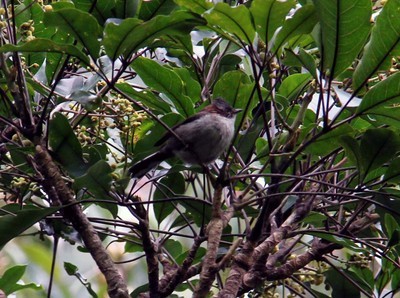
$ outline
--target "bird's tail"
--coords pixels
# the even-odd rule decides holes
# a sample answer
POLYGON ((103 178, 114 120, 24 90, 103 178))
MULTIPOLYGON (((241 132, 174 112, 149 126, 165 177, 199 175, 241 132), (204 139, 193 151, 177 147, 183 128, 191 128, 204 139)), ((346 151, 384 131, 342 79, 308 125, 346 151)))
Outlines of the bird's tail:
POLYGON ((142 177, 148 172, 152 169, 156 167, 159 163, 168 158, 172 156, 168 152, 160 151, 159 151, 155 153, 134 164, 129 170, 130 173, 132 178, 140 178, 142 177))

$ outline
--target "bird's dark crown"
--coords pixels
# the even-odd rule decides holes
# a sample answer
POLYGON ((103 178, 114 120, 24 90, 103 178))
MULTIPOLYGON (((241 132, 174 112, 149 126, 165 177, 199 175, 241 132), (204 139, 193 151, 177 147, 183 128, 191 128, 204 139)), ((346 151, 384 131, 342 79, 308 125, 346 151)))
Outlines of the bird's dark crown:
POLYGON ((231 106, 231 105, 221 98, 218 98, 213 101, 211 105, 205 107, 203 111, 211 113, 215 113, 219 114, 228 118, 231 118, 241 111, 241 109, 236 109, 231 106))

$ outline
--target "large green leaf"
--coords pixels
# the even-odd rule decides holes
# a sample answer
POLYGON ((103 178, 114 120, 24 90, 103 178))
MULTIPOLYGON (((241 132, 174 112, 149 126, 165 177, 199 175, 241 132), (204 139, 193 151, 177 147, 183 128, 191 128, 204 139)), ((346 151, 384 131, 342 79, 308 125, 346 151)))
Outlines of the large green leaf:
POLYGON ((174 174, 169 174, 165 177, 161 179, 154 194, 154 199, 155 201, 153 206, 154 212, 159 225, 165 218, 171 214, 175 207, 171 202, 159 200, 166 200, 173 197, 180 196, 184 193, 185 189, 185 182, 184 178, 181 173, 172 173, 174 174))
POLYGON ((44 24, 47 26, 54 26, 60 28, 60 29, 69 33, 85 47, 93 59, 97 59, 99 56, 100 47, 100 43, 98 39, 100 35, 100 27, 97 21, 93 16, 88 13, 83 12, 77 9, 68 8, 64 8, 53 12, 49 12, 45 13, 44 20, 44 24))
POLYGON ((212 10, 206 12, 204 16, 206 19, 209 25, 219 28, 225 31, 227 34, 236 36, 238 38, 243 42, 249 44, 253 42, 255 35, 255 30, 252 23, 251 15, 248 9, 244 5, 240 5, 236 7, 232 7, 225 3, 217 3, 212 10))
POLYGON ((183 83, 184 93, 186 95, 190 98, 191 98, 192 102, 196 103, 196 102, 200 101, 201 89, 199 82, 192 78, 192 77, 188 69, 183 67, 181 68, 174 68, 174 72, 179 75, 183 83))
POLYGON ((344 149, 345 149, 347 158, 349 159, 351 163, 355 165, 359 170, 362 168, 361 163, 361 150, 359 145, 356 139, 353 137, 349 135, 345 135, 340 137, 340 142, 344 149))
POLYGON ((132 66, 146 85, 166 95, 173 103, 176 109, 183 115, 187 117, 194 113, 194 108, 192 100, 184 94, 184 83, 178 74, 172 69, 162 66, 155 61, 150 59, 139 57, 133 62, 132 66))
POLYGON ((314 142, 310 144, 310 145, 306 150, 311 153, 317 155, 322 156, 327 154, 340 147, 341 143, 340 141, 341 137, 348 135, 352 135, 354 131, 352 127, 348 123, 339 127, 324 134, 314 142))
POLYGON ((57 159, 68 171, 68 172, 74 176, 80 176, 85 172, 86 168, 83 158, 81 146, 69 123, 67 119, 63 114, 57 113, 50 122, 49 137, 49 143, 52 151, 55 155, 57 159))
POLYGON ((241 71, 235 70, 226 73, 219 79, 215 85, 213 92, 214 98, 221 97, 225 99, 234 106, 238 108, 244 108, 247 103, 251 97, 251 89, 255 86, 251 82, 249 77, 245 73, 241 71))
POLYGON ((74 184, 74 189, 86 189, 92 193, 94 197, 98 200, 103 200, 109 198, 108 193, 110 189, 112 180, 111 175, 112 170, 108 163, 104 160, 100 160, 90 167, 85 174, 75 179, 74 184))
MULTIPOLYGON (((86 12, 90 12, 97 19, 100 24, 104 24, 104 23, 108 18, 117 17, 117 15, 115 15, 116 5, 117 0, 98 0, 94 2, 91 0, 75 0, 74 3, 76 8, 86 12)), ((132 2, 138 2, 136 1, 129 1, 132 2)))
POLYGON ((380 128, 378 129, 373 129, 367 130, 361 139, 360 143, 361 153, 361 157, 362 173, 365 175, 371 171, 381 166, 386 162, 393 158, 394 155, 399 151, 400 147, 400 137, 394 132, 389 129, 380 128))
POLYGON ((356 298, 360 297, 360 291, 347 279, 343 276, 343 274, 347 275, 346 274, 343 269, 341 274, 337 271, 333 269, 329 269, 325 274, 326 278, 326 282, 331 286, 332 290, 332 298, 336 298, 349 297, 356 298))
POLYGON ((384 180, 388 182, 395 183, 397 184, 400 183, 400 158, 395 158, 390 164, 384 176, 384 180))
POLYGON ((204 21, 195 14, 183 11, 176 11, 167 16, 159 15, 146 22, 144 22, 138 19, 125 19, 118 25, 111 23, 107 24, 104 33, 103 43, 106 53, 112 60, 116 60, 121 55, 126 58, 139 49, 150 46, 154 39, 159 36, 168 34, 173 35, 180 35, 189 33, 195 26, 204 24, 204 21))
POLYGON ((287 99, 289 102, 296 99, 300 94, 303 90, 306 85, 312 80, 312 75, 309 73, 296 73, 298 74, 293 74, 286 77, 279 88, 278 93, 280 95, 287 99))
POLYGON ((314 79, 318 80, 317 73, 316 60, 313 56, 303 49, 299 47, 298 54, 293 51, 289 49, 285 52, 285 55, 284 64, 288 66, 292 66, 303 67, 308 70, 308 72, 312 75, 314 79))
POLYGON ((321 39, 320 50, 323 59, 321 63, 324 71, 329 69, 331 79, 333 79, 347 68, 358 54, 364 45, 369 33, 370 28, 371 4, 371 0, 355 0, 351 1, 345 0, 332 0, 328 1, 320 0, 313 0, 316 8, 320 26, 320 30, 319 34, 321 39))
POLYGON ((135 90, 132 86, 127 83, 123 82, 125 83, 118 83, 116 84, 116 88, 124 93, 124 95, 130 96, 132 98, 144 104, 145 106, 150 108, 158 112, 162 112, 162 114, 167 114, 165 113, 171 112, 171 108, 169 104, 158 97, 151 92, 144 90, 146 91, 139 91, 135 90))
POLYGON ((62 207, 41 208, 31 207, 23 209, 22 210, 18 204, 10 204, 0 210, 0 247, 2 247, 9 241, 18 236, 27 229, 42 219, 52 214, 62 207))
POLYGON ((28 289, 32 289, 37 290, 41 289, 41 286, 33 283, 25 284, 18 284, 17 282, 21 280, 22 277, 25 272, 27 266, 25 265, 18 265, 10 268, 6 270, 0 279, 0 288, 4 293, 8 295, 15 292, 19 290, 28 289))
POLYGON ((275 38, 271 42, 273 51, 276 52, 292 38, 304 34, 309 34, 312 30, 318 21, 317 16, 314 5, 305 5, 297 10, 292 17, 286 20, 283 24, 282 28, 277 34, 275 38))
POLYGON ((47 39, 42 39, 38 38, 24 44, 15 46, 16 45, 8 44, 0 47, 0 53, 7 52, 17 52, 36 53, 51 52, 71 55, 79 59, 83 62, 88 65, 90 62, 87 56, 76 47, 72 45, 68 45, 57 43, 51 40, 47 39))
POLYGON ((360 173, 360 182, 369 179, 368 174, 381 167, 385 163, 391 160, 400 149, 400 138, 396 133, 389 129, 383 128, 378 128, 376 129, 369 129, 364 133, 359 142, 355 139, 348 135, 341 137, 341 144, 345 149, 348 157, 357 167, 360 173))
POLYGON ((200 15, 202 14, 209 9, 213 7, 213 3, 209 2, 205 0, 175 0, 176 3, 180 6, 182 6, 190 10, 191 11, 200 15))
POLYGON ((399 105, 400 99, 400 73, 398 73, 393 75, 382 81, 376 85, 366 93, 356 112, 357 114, 372 115, 377 115, 381 117, 386 118, 394 119, 400 121, 399 105))
POLYGON ((371 270, 370 268, 364 268, 361 266, 356 265, 354 266, 350 266, 349 271, 346 271, 349 275, 358 285, 359 286, 372 295, 373 294, 374 284, 374 275, 371 270))
POLYGON ((356 69, 353 76, 353 89, 356 90, 360 88, 376 71, 386 69, 390 67, 391 57, 399 54, 400 30, 400 18, 398 17, 400 4, 400 0, 388 0, 377 18, 376 23, 371 32, 371 38, 365 48, 364 53, 359 64, 356 69))
POLYGON ((176 5, 173 0, 154 0, 150 1, 142 1, 140 8, 139 17, 139 19, 145 20, 149 20, 157 15, 169 15, 176 7, 176 5))
POLYGON ((284 23, 286 15, 288 14, 289 10, 295 6, 295 0, 287 0, 283 1, 279 0, 256 0, 251 3, 250 11, 254 20, 256 30, 261 39, 267 44, 271 39, 278 27, 280 27, 284 23))

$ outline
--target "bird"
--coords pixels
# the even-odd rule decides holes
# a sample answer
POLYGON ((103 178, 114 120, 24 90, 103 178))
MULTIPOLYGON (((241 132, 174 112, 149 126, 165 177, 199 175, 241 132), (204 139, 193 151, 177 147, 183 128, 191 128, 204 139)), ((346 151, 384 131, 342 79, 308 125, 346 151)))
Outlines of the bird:
POLYGON ((243 110, 235 109, 222 98, 217 98, 209 105, 202 110, 173 127, 158 141, 154 145, 160 146, 159 150, 133 165, 129 170, 132 178, 141 178, 152 169, 163 161, 176 156, 186 164, 192 164, 207 165, 215 161, 229 146, 233 138, 235 129, 234 125, 237 114, 243 110))

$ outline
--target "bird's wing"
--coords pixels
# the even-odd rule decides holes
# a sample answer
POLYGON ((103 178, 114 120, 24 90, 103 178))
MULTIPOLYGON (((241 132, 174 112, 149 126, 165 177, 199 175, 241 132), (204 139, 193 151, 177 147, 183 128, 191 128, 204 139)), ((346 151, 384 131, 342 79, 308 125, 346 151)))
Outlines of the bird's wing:
MULTIPOLYGON (((202 117, 203 112, 200 112, 196 114, 191 116, 183 121, 176 125, 171 128, 172 131, 176 131, 176 129, 183 125, 187 124, 196 120, 202 117)), ((156 142, 155 145, 155 146, 159 146, 166 142, 172 135, 171 131, 169 130, 168 130, 161 139, 156 142)))

